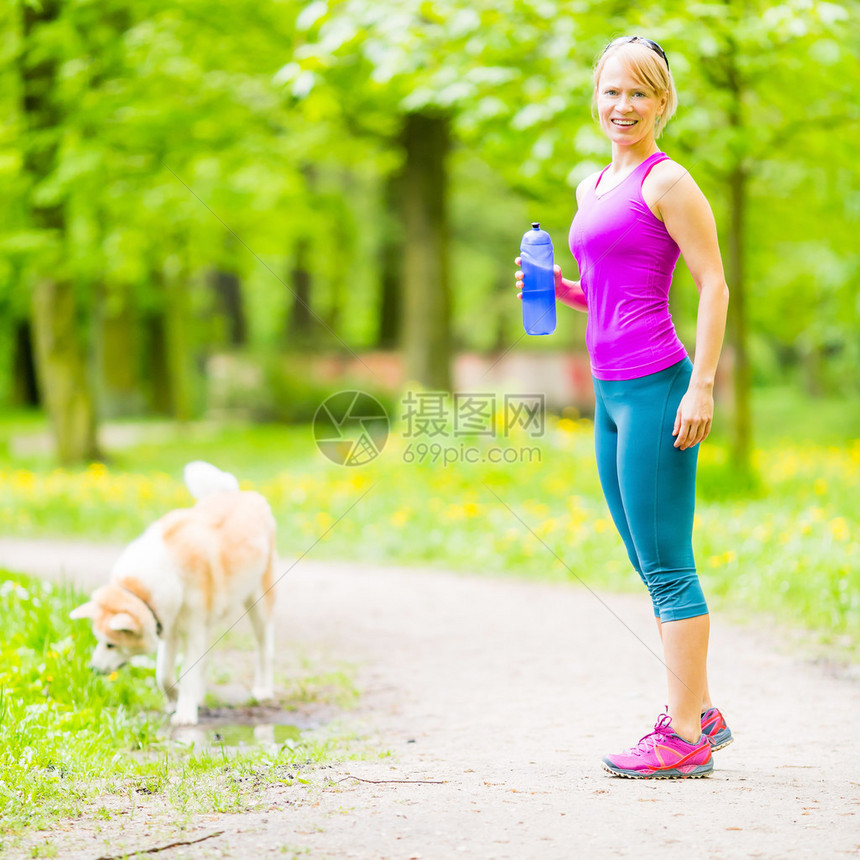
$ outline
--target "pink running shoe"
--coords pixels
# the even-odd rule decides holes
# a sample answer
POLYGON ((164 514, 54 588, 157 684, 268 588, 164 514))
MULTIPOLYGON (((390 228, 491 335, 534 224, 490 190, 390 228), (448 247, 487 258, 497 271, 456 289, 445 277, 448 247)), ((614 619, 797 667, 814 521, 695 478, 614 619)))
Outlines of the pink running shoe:
POLYGON ((633 778, 695 778, 708 776, 714 771, 709 739, 704 733, 694 744, 684 740, 671 729, 671 716, 663 713, 658 719, 653 731, 641 738, 637 745, 621 753, 604 757, 603 762, 604 769, 614 775, 633 778))
POLYGON ((724 748, 733 742, 733 735, 722 714, 717 708, 712 707, 702 713, 701 722, 701 730, 708 738, 711 745, 712 753, 724 748))

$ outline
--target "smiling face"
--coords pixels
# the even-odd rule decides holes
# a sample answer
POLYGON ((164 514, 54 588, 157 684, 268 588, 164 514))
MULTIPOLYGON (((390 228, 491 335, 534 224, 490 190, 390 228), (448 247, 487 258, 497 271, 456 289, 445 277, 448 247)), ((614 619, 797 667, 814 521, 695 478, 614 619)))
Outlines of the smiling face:
POLYGON ((667 93, 658 94, 634 76, 630 68, 620 56, 613 55, 606 58, 595 93, 598 117, 602 129, 612 142, 623 146, 645 142, 654 138, 657 117, 666 109, 667 93))

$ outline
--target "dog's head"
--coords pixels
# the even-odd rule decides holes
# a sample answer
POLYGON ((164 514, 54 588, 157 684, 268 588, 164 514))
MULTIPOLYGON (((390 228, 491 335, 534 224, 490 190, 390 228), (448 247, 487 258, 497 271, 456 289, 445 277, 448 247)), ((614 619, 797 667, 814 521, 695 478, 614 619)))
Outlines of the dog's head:
POLYGON ((156 620, 147 605, 133 594, 115 584, 109 584, 96 590, 89 601, 70 612, 71 619, 89 618, 92 622, 93 631, 98 641, 90 663, 91 667, 99 672, 110 673, 123 665, 133 656, 152 652, 157 644, 156 620))

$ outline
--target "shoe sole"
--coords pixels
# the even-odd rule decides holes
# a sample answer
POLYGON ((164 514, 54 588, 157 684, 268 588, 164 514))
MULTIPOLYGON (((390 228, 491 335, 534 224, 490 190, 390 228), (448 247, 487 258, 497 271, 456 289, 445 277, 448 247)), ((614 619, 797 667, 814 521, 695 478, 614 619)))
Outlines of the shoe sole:
POLYGON ((688 773, 683 773, 676 770, 669 770, 650 773, 641 773, 633 771, 627 771, 609 766, 606 762, 602 762, 603 769, 612 775, 617 776, 636 779, 669 779, 698 778, 709 777, 713 772, 713 762, 699 766, 694 770, 688 773))
POLYGON ((712 739, 709 738, 712 753, 723 749, 732 743, 734 739, 729 729, 727 729, 719 733, 712 739))

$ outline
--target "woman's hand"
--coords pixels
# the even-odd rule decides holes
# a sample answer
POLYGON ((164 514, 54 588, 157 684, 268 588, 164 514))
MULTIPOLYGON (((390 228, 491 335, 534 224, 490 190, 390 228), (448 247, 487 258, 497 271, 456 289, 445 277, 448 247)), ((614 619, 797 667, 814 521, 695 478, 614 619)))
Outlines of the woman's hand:
POLYGON ((560 298, 562 295, 566 295, 568 290, 567 282, 563 278, 560 266, 554 264, 554 290, 556 298, 560 298))
MULTIPOLYGON (((519 269, 515 274, 516 282, 516 288, 521 291, 517 293, 517 296, 521 301, 522 297, 522 286, 523 272, 519 269)), ((515 258, 515 265, 520 266, 521 262, 521 258, 519 256, 515 258)))
POLYGON ((711 386, 699 386, 695 384, 691 384, 681 401, 677 410, 673 433, 675 437, 674 447, 685 450, 705 440, 711 431, 714 406, 713 394, 711 386))
MULTIPOLYGON (((554 265, 554 283, 555 295, 560 300, 567 295, 570 288, 574 287, 579 290, 579 282, 571 282, 564 279, 559 265, 554 265)), ((519 269, 515 275, 517 281, 516 286, 519 291, 516 296, 522 300, 523 276, 523 272, 519 269)), ((515 265, 520 266, 522 258, 518 257, 515 260, 515 265)))

